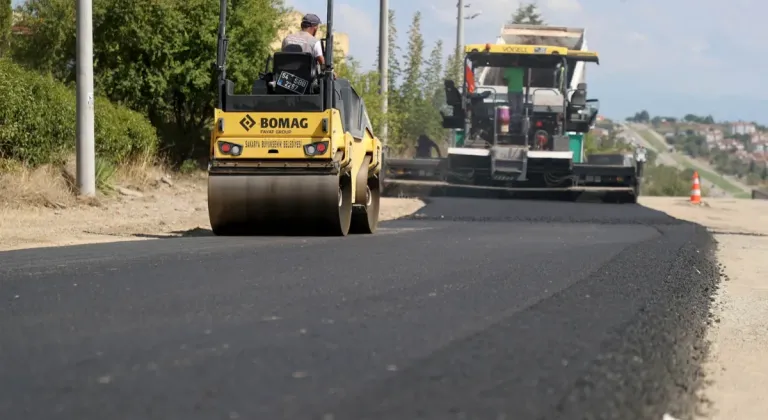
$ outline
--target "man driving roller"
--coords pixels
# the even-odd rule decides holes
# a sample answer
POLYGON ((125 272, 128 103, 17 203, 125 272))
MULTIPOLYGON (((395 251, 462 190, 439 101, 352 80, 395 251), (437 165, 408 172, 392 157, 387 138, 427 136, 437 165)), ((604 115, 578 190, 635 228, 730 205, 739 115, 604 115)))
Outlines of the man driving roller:
POLYGON ((321 41, 316 38, 317 31, 321 22, 320 18, 314 14, 307 14, 302 18, 300 31, 286 36, 282 43, 282 51, 285 51, 287 46, 292 45, 297 45, 301 47, 303 52, 312 54, 321 66, 325 64, 322 48, 321 41))

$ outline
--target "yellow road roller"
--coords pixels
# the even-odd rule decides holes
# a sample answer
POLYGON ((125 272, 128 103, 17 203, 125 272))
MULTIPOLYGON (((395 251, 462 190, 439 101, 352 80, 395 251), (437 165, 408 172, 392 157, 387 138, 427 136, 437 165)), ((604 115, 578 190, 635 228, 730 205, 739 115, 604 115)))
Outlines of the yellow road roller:
POLYGON ((208 204, 210 221, 214 235, 242 235, 251 234, 344 236, 350 233, 374 233, 378 223, 380 194, 381 142, 374 134, 363 100, 347 80, 335 77, 333 68, 333 31, 333 1, 328 1, 327 30, 323 42, 325 65, 321 67, 313 55, 299 51, 276 52, 268 62, 265 71, 253 85, 251 94, 235 94, 233 82, 226 77, 226 20, 227 0, 221 0, 217 59, 215 65, 218 82, 218 104, 214 112, 208 172, 208 204))

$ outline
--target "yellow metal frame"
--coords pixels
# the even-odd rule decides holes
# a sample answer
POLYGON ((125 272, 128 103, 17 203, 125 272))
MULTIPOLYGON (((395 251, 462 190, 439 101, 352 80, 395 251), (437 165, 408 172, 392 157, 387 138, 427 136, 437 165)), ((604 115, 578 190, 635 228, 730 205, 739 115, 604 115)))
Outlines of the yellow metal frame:
POLYGON ((564 47, 533 45, 499 44, 469 44, 465 46, 465 53, 481 52, 493 54, 509 54, 532 55, 568 55, 568 49, 564 47))
POLYGON ((558 55, 565 56, 570 59, 574 59, 578 61, 593 62, 599 64, 599 56, 597 52, 591 51, 570 50, 565 47, 538 45, 497 44, 469 44, 465 46, 465 54, 476 53, 501 54, 520 55, 558 55))
POLYGON ((592 51, 588 51, 568 50, 567 58, 572 59, 579 61, 590 62, 599 64, 599 57, 597 52, 592 51))

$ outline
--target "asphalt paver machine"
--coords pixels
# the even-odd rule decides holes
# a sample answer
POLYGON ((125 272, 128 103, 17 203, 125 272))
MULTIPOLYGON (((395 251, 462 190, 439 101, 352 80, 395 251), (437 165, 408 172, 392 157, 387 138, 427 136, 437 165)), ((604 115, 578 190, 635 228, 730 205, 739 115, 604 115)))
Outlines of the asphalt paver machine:
POLYGON ((443 127, 461 132, 460 140, 450 148, 445 159, 385 159, 385 185, 388 192, 423 188, 432 189, 446 187, 493 191, 566 192, 575 197, 586 190, 602 193, 607 200, 635 202, 639 189, 636 165, 613 165, 583 163, 583 145, 572 138, 589 132, 594 125, 599 109, 598 100, 587 100, 587 83, 577 83, 574 89, 568 89, 574 66, 581 62, 599 63, 597 52, 571 50, 566 47, 541 45, 478 44, 465 46, 465 76, 461 88, 452 80, 445 80, 447 111, 443 115, 443 127), (509 90, 513 76, 524 78, 514 91, 509 90))

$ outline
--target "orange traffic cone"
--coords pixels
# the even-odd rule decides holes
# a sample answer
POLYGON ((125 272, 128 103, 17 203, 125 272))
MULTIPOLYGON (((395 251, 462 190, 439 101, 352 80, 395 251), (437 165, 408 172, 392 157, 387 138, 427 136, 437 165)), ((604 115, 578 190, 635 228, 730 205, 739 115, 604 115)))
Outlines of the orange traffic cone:
POLYGON ((693 184, 690 197, 690 204, 701 204, 701 196, 700 183, 699 176, 696 170, 693 175, 693 184))

